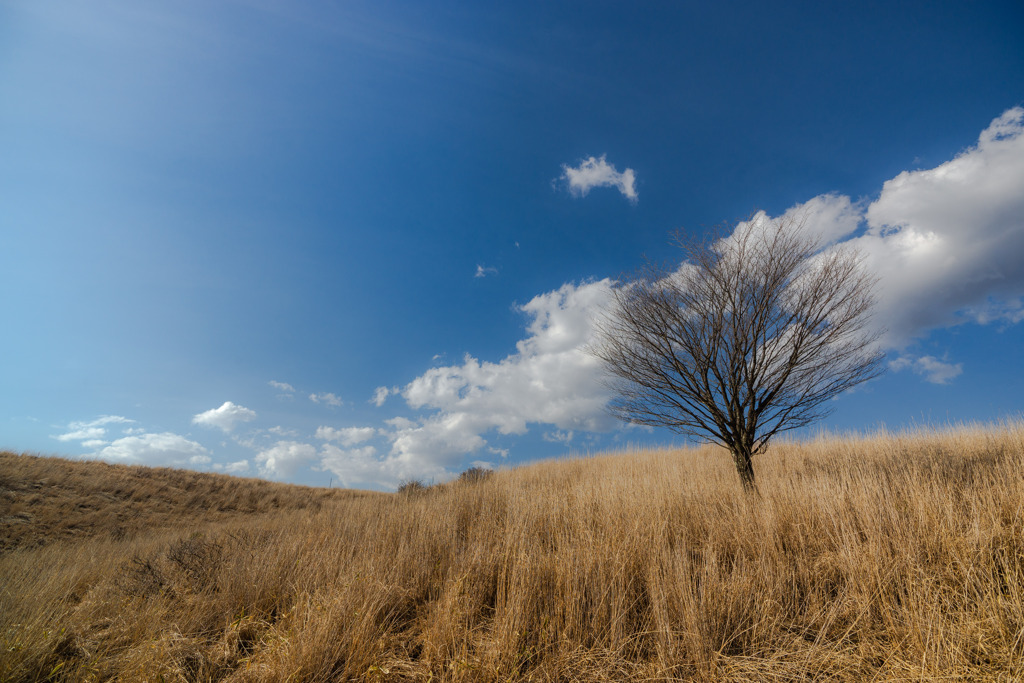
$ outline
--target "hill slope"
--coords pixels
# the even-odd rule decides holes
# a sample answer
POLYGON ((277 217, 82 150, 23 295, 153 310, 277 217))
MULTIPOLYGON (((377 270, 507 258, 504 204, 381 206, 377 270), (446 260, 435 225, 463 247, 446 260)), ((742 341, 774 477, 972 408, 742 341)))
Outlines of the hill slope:
POLYGON ((18 547, 35 547, 70 539, 80 539, 104 535, 120 538, 158 529, 201 525, 280 510, 319 509, 324 502, 352 495, 342 490, 313 488, 185 470, 118 465, 0 452, 0 554, 18 547))
POLYGON ((761 496, 744 496, 727 456, 715 449, 648 451, 544 463, 404 495, 349 496, 325 499, 320 506, 247 516, 186 531, 164 529, 130 539, 95 535, 88 543, 60 541, 0 556, 0 680, 356 681, 747 681, 1024 680, 1024 422, 994 427, 778 444, 756 461, 761 496))

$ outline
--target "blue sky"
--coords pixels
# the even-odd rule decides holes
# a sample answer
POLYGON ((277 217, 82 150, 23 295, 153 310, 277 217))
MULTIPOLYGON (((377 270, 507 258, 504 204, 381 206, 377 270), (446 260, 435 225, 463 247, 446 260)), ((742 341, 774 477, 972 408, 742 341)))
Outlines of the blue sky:
POLYGON ((726 229, 758 210, 774 217, 801 210, 824 235, 857 242, 880 278, 879 318, 886 326, 890 373, 839 399, 824 428, 859 430, 1020 416, 1024 359, 1024 8, 1018 2, 761 3, 451 2, 97 1, 25 0, 0 7, 0 448, 120 462, 183 466, 320 485, 389 488, 406 478, 440 481, 474 464, 498 466, 637 443, 682 443, 680 436, 625 427, 608 418, 594 360, 581 352, 611 281, 651 260, 679 259, 668 233, 726 229))

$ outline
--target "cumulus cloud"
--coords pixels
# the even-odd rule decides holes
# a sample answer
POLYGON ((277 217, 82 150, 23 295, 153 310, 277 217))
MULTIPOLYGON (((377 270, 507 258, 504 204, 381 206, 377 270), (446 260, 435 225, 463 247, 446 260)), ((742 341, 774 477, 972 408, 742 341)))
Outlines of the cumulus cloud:
POLYGON ((84 427, 70 432, 51 437, 61 441, 86 440, 94 441, 98 440, 102 441, 102 437, 106 435, 106 430, 101 427, 84 427))
POLYGON ((318 447, 297 441, 280 441, 254 457, 262 474, 286 479, 304 466, 332 472, 345 486, 393 487, 405 480, 446 481, 465 465, 467 455, 482 452, 505 458, 509 450, 489 445, 488 434, 524 434, 532 424, 546 425, 562 440, 574 431, 606 431, 617 423, 603 410, 609 396, 599 377, 598 361, 584 350, 594 337, 594 319, 610 297, 611 280, 566 285, 534 298, 519 308, 529 319, 526 337, 518 342, 516 352, 497 362, 481 361, 467 354, 460 364, 431 368, 401 389, 379 386, 372 400, 380 406, 389 395, 400 394, 419 416, 389 418, 382 430, 367 426, 339 428, 320 426, 315 437, 327 442, 318 447))
POLYGON ((93 454, 93 457, 109 462, 129 464, 140 464, 154 466, 187 467, 205 466, 211 462, 208 450, 198 443, 176 434, 166 433, 149 433, 121 438, 114 441, 109 445, 93 454))
POLYGON ((389 435, 391 442, 390 460, 392 469, 399 472, 405 478, 443 478, 446 468, 457 466, 465 454, 475 452, 488 442, 480 435, 492 428, 487 420, 471 414, 455 412, 439 414, 402 426, 389 435))
POLYGON ((401 480, 392 472, 388 463, 378 458, 376 448, 369 446, 352 449, 343 449, 330 444, 326 444, 322 447, 318 469, 330 472, 335 475, 344 487, 361 487, 369 485, 382 488, 394 488, 401 480))
MULTIPOLYGON (((864 254, 864 265, 879 278, 874 323, 886 332, 881 340, 884 348, 900 351, 932 330, 972 321, 982 324, 998 321, 1011 324, 1024 320, 1024 196, 1024 107, 1007 110, 979 135, 978 143, 937 168, 904 172, 885 182, 878 198, 865 207, 839 194, 822 195, 790 209, 784 216, 805 218, 805 228, 829 243, 844 239, 864 254)), ((897 366, 919 369, 924 376, 951 379, 953 365, 944 371, 921 360, 897 362, 897 366)), ((737 226, 737 230, 747 229, 767 218, 763 213, 737 226)))
POLYGON ((545 432, 542 438, 546 441, 554 443, 562 443, 567 444, 573 440, 574 432, 570 430, 571 431, 553 430, 555 431, 545 432))
POLYGON ((278 441, 275 445, 257 454, 254 459, 262 475, 276 478, 285 479, 292 477, 300 468, 318 462, 317 450, 313 445, 292 441, 278 441))
POLYGON ((213 468, 218 471, 227 474, 237 475, 249 473, 250 469, 249 461, 246 459, 223 464, 214 464, 213 468))
POLYGON ((399 393, 398 387, 389 389, 388 387, 380 386, 382 387, 377 387, 370 402, 374 403, 377 407, 381 407, 388 397, 390 395, 399 393))
POLYGON ((996 320, 1014 323, 1024 318, 1024 195, 1024 107, 1006 111, 981 133, 977 144, 950 161, 932 169, 902 173, 884 184, 880 197, 867 208, 868 233, 852 241, 866 253, 869 265, 879 274, 882 296, 879 312, 889 330, 888 343, 897 348, 935 328, 950 326, 972 320, 983 324, 996 320))
POLYGON ((590 157, 580 162, 576 168, 562 164, 563 175, 559 178, 566 181, 570 191, 574 196, 581 197, 586 196, 593 187, 613 187, 618 189, 620 193, 632 202, 636 202, 639 198, 635 188, 635 174, 633 169, 627 168, 621 173, 617 171, 615 167, 607 162, 605 154, 598 158, 590 157))
POLYGON ((84 447, 91 448, 106 443, 105 439, 108 425, 133 423, 135 421, 119 416, 105 415, 90 421, 79 421, 68 423, 68 432, 50 437, 63 442, 72 441, 83 441, 84 447))
POLYGON ((859 228, 863 218, 863 208, 861 204, 852 202, 848 196, 832 193, 818 196, 789 210, 783 215, 783 219, 801 221, 804 230, 815 235, 823 246, 834 243, 852 234, 859 228))
MULTIPOLYGON (((283 438, 247 460, 213 465, 204 446, 174 434, 134 433, 107 444, 109 426, 132 421, 115 415, 71 424, 55 439, 83 442, 90 448, 105 446, 95 456, 114 461, 212 467, 220 471, 289 478, 305 467, 331 472, 346 486, 392 487, 406 479, 445 481, 469 462, 484 464, 490 455, 504 457, 508 452, 489 443, 496 435, 519 435, 540 426, 541 438, 558 443, 586 443, 592 434, 618 425, 604 410, 609 396, 601 381, 598 361, 583 350, 593 340, 595 319, 607 304, 613 282, 604 280, 567 285, 535 297, 519 309, 527 316, 527 328, 514 353, 494 362, 467 355, 454 363, 438 355, 435 364, 402 388, 380 386, 369 401, 380 407, 392 395, 401 395, 414 414, 385 421, 385 428, 322 426, 315 432, 320 444, 302 442, 294 431, 275 428, 258 433, 283 438)), ((1024 108, 1014 108, 997 118, 981 133, 976 144, 937 168, 904 172, 885 183, 875 201, 856 202, 841 194, 824 194, 791 208, 783 217, 800 217, 806 230, 818 236, 824 244, 851 244, 859 248, 879 281, 876 323, 888 330, 882 344, 895 355, 889 366, 895 371, 908 370, 930 382, 948 384, 964 371, 962 364, 943 356, 914 353, 907 348, 936 328, 972 322, 1013 324, 1024 320, 1024 182, 1024 108)), ((635 179, 631 168, 620 174, 604 159, 588 158, 576 168, 565 167, 563 177, 572 192, 581 197, 594 187, 614 187, 635 201, 635 179)), ((254 420, 255 412, 227 401, 219 408, 195 415, 193 422, 230 432, 241 422, 254 420)), ((333 406, 342 405, 336 394, 310 394, 311 401, 333 406)), ((735 229, 754 229, 771 218, 761 213, 735 229)), ((292 385, 274 381, 269 384, 280 392, 296 393, 292 385)))
MULTIPOLYGON (((324 443, 318 449, 315 445, 294 441, 280 441, 254 457, 261 475, 282 479, 290 478, 302 467, 309 467, 314 470, 331 472, 341 485, 347 487, 395 488, 403 481, 416 478, 428 481, 445 481, 453 475, 436 463, 410 463, 366 442, 381 437, 381 430, 369 427, 355 427, 343 429, 320 427, 315 434, 318 438, 335 443, 324 443)), ((394 430, 385 434, 388 440, 399 438, 404 431, 415 428, 416 422, 402 418, 387 421, 394 430)))
POLYGON ((332 393, 313 393, 315 394, 310 394, 309 399, 315 403, 328 405, 334 407, 341 406, 343 402, 339 397, 332 393))
POLYGON ((536 297, 520 308, 531 317, 527 337, 517 343, 517 352, 496 363, 482 361, 467 355, 459 365, 432 368, 408 384, 401 393, 411 408, 436 412, 417 421, 392 421, 390 456, 409 471, 426 471, 456 465, 465 454, 475 452, 487 444, 484 434, 493 430, 501 434, 524 434, 532 423, 550 425, 561 430, 603 431, 612 428, 616 422, 603 411, 609 395, 599 379, 598 361, 584 350, 593 339, 595 316, 608 302, 612 284, 608 279, 576 285, 567 284, 556 290, 536 297))
POLYGON ((370 427, 353 427, 338 429, 325 426, 320 426, 316 432, 316 437, 325 441, 336 441, 346 446, 350 446, 370 440, 377 434, 377 429, 370 427))
POLYGON ((256 413, 250 409, 237 405, 230 401, 227 401, 218 408, 209 410, 194 416, 191 422, 209 427, 216 427, 227 433, 232 431, 238 423, 251 421, 256 418, 256 413))
POLYGON ((489 267, 477 264, 476 271, 474 277, 477 278, 483 278, 489 275, 495 275, 498 273, 498 269, 495 267, 489 267))
POLYGON ((953 364, 929 355, 916 358, 904 355, 890 362, 888 367, 895 371, 910 369, 916 374, 924 376, 927 381, 936 384, 946 384, 962 373, 962 363, 953 364))

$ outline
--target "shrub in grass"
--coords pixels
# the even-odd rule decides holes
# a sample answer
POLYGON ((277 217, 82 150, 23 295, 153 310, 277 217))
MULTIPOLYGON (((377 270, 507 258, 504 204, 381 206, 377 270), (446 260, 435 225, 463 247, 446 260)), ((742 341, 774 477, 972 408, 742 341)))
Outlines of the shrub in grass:
POLYGON ((420 480, 409 480, 401 483, 396 491, 401 495, 406 496, 412 496, 421 494, 427 491, 428 487, 420 480))
POLYGON ((475 466, 466 470, 459 475, 458 480, 459 482, 468 483, 478 483, 486 480, 493 475, 493 470, 475 466))

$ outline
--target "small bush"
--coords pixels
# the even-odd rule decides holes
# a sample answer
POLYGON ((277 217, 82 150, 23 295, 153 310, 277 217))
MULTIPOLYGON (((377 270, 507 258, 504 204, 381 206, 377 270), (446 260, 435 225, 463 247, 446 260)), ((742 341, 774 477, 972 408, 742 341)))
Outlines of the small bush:
POLYGON ((396 491, 401 495, 406 496, 412 496, 421 494, 427 491, 428 487, 421 481, 417 480, 409 480, 401 483, 396 491))
POLYGON ((126 595, 142 597, 147 597, 161 592, 169 581, 155 560, 136 555, 129 563, 121 569, 121 573, 114 581, 126 595))
POLYGON ((167 558, 183 577, 190 588, 197 592, 208 590, 214 586, 216 573, 222 563, 223 557, 223 546, 218 542, 204 539, 198 536, 177 541, 170 546, 167 552, 167 558))
POLYGON ((459 475, 458 480, 459 482, 468 483, 477 483, 485 481, 493 475, 493 470, 475 466, 466 470, 459 475))

